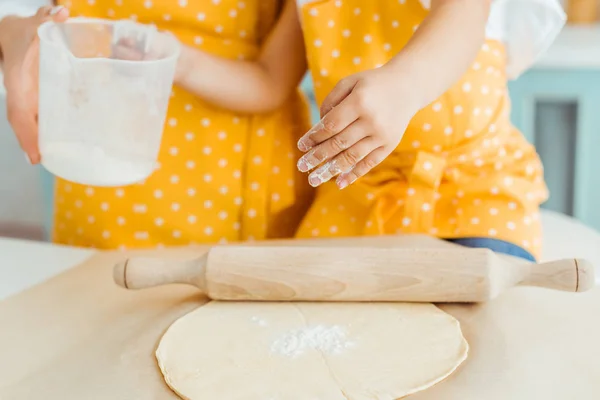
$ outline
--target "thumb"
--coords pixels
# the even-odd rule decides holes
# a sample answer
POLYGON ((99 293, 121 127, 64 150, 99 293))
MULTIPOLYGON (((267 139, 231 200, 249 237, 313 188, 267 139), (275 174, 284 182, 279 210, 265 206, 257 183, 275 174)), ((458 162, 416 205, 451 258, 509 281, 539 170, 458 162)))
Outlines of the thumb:
POLYGON ((325 99, 320 108, 320 112, 322 118, 331 111, 335 107, 341 103, 353 90, 358 80, 351 76, 341 80, 338 83, 325 99))
POLYGON ((46 6, 39 9, 34 17, 38 22, 40 24, 53 19, 54 22, 63 22, 67 20, 69 16, 69 10, 63 6, 56 6, 54 7, 50 6, 46 6))
POLYGON ((69 10, 63 6, 56 6, 58 7, 53 7, 50 13, 51 16, 54 22, 65 22, 69 17, 69 10))

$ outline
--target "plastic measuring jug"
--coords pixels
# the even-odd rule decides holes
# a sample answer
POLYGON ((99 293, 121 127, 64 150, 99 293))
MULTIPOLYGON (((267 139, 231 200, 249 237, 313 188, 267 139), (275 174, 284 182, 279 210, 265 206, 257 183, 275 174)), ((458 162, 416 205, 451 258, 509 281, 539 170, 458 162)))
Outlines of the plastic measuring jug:
POLYGON ((81 18, 75 18, 63 23, 47 22, 39 27, 40 47, 39 92, 39 144, 42 165, 54 175, 76 183, 97 186, 122 186, 144 181, 157 167, 157 160, 180 47, 175 38, 152 27, 129 21, 115 21, 81 18))

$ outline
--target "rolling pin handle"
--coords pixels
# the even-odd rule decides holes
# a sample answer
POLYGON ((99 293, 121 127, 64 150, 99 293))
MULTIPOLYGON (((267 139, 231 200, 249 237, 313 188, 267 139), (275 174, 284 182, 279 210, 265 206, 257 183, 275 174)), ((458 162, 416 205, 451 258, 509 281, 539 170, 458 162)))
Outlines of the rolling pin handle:
POLYGON ((126 289, 129 289, 127 282, 126 272, 127 268, 127 264, 129 260, 125 260, 115 265, 114 269, 113 270, 113 279, 116 284, 126 289))
POLYGON ((548 288, 570 292, 584 292, 592 289, 595 285, 595 271, 594 267, 589 261, 582 259, 564 259, 536 264, 532 264, 528 276, 521 284, 548 288))
POLYGON ((574 259, 577 270, 577 292, 584 292, 590 290, 595 287, 596 282, 595 279, 595 269, 594 265, 590 262, 586 260, 582 259, 574 259))
POLYGON ((131 258, 116 264, 113 270, 113 278, 116 284, 124 288, 133 290, 149 288, 169 284, 187 284, 195 286, 206 294, 206 289, 205 274, 207 255, 203 255, 202 257, 187 261, 168 261, 163 259, 147 258, 131 258))

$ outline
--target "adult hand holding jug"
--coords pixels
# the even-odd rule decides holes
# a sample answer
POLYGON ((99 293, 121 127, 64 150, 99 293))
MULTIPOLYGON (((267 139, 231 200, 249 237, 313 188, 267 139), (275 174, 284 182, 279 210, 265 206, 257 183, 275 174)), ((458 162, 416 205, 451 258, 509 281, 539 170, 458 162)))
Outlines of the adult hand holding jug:
MULTIPOLYGON (((59 8, 49 9, 43 8, 35 17, 24 19, 11 19, 7 24, 16 24, 7 30, 15 35, 23 30, 29 33, 27 46, 23 56, 19 75, 12 79, 14 87, 9 89, 9 116, 22 145, 32 163, 40 163, 54 175, 76 183, 97 186, 123 186, 140 182, 150 176, 157 167, 157 160, 166 113, 180 50, 177 40, 168 34, 157 32, 155 28, 130 21, 112 21, 82 18, 67 19, 68 13, 59 8), (132 51, 118 51, 124 45, 130 46, 132 51)), ((24 38, 15 42, 22 43, 24 38)))

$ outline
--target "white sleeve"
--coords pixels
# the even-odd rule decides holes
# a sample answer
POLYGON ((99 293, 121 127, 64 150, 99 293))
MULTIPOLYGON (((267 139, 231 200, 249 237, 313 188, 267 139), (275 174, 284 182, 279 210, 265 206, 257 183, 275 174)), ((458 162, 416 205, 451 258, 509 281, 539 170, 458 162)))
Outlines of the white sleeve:
POLYGON ((22 17, 26 17, 34 15, 37 12, 38 8, 51 4, 51 0, 0 0, 0 20, 9 15, 14 15, 22 17))
POLYGON ((515 79, 534 64, 542 54, 548 50, 566 23, 566 14, 558 0, 493 0, 486 32, 487 37, 500 40, 505 44, 507 53, 507 74, 510 79, 515 79))

